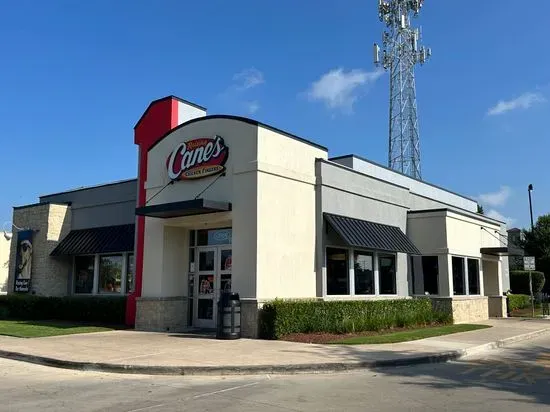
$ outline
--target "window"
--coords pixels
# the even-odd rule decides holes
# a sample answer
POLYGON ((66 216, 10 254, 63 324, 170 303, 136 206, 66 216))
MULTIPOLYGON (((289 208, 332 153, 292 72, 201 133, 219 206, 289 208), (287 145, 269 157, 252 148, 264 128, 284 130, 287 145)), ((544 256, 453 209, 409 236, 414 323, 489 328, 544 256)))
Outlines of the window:
MULTIPOLYGON (((213 245, 232 244, 232 231, 231 227, 226 229, 198 230, 196 235, 197 241, 197 246, 208 246, 213 245)), ((194 233, 192 236, 192 240, 194 240, 194 233)))
POLYGON ((468 259, 468 277, 469 295, 480 295, 479 269, 479 261, 476 259, 468 259))
POLYGON ((131 293, 135 291, 135 257, 133 253, 122 254, 74 256, 74 294, 112 294, 131 293))
POLYGON ((466 295, 465 284, 466 286, 465 277, 464 258, 453 256, 452 259, 453 284, 454 288, 454 295, 466 295))
POLYGON ((370 295, 375 294, 374 274, 373 257, 372 253, 359 252, 355 252, 354 259, 355 287, 355 295, 370 295))
POLYGON ((122 269, 122 261, 123 263, 122 255, 115 255, 111 256, 100 256, 99 265, 99 293, 121 293, 122 269))
POLYGON ((134 292, 135 284, 134 285, 135 279, 134 280, 135 272, 135 263, 134 254, 128 254, 127 261, 127 266, 126 287, 126 292, 128 293, 132 293, 134 292))
POLYGON ((435 295, 439 294, 438 283, 439 272, 438 263, 438 256, 422 256, 423 279, 424 285, 424 293, 427 293, 431 295, 435 295))
POLYGON ((327 257, 326 269, 327 273, 327 295, 347 295, 350 293, 349 282, 348 257, 348 251, 345 249, 328 248, 326 253, 327 257))
POLYGON ((397 293, 396 288, 396 256, 389 254, 379 254, 379 294, 388 294, 392 295, 397 293))
POLYGON ((94 270, 95 256, 78 256, 74 258, 75 281, 75 288, 74 290, 76 294, 88 294, 93 292, 94 276, 94 270))

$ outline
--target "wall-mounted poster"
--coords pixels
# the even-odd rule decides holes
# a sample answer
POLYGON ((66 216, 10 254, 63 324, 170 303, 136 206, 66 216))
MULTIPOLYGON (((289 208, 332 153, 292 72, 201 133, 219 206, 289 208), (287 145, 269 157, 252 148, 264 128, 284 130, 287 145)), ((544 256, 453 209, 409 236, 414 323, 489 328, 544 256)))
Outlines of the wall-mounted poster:
POLYGON ((14 292, 29 292, 30 288, 32 264, 33 246, 32 244, 33 230, 17 231, 17 250, 15 266, 15 273, 14 292))

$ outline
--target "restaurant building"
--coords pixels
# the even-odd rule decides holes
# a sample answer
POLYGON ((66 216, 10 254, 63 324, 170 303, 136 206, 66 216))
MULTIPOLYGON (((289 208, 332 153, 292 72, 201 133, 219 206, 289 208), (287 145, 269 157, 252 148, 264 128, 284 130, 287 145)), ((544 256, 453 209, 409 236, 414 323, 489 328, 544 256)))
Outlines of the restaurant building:
MULTIPOLYGON (((138 179, 42 196, 38 204, 14 208, 13 224, 33 231, 32 277, 27 284, 28 293, 45 295, 128 294, 126 322, 141 330, 170 331, 215 327, 218 299, 222 291, 236 291, 241 299, 243 336, 254 337, 258 335, 258 313, 263 303, 276 298, 340 300, 409 298, 416 295, 430 295, 435 305, 452 313, 456 323, 480 320, 493 316, 506 316, 504 293, 509 287, 505 224, 477 213, 477 201, 399 173, 355 155, 330 157, 325 147, 251 119, 226 115, 207 115, 205 108, 171 96, 152 102, 135 127, 135 143, 139 147, 138 179)), ((16 292, 15 263, 10 266, 9 292, 16 292)), ((19 242, 12 242, 11 262, 15 262, 19 242)))

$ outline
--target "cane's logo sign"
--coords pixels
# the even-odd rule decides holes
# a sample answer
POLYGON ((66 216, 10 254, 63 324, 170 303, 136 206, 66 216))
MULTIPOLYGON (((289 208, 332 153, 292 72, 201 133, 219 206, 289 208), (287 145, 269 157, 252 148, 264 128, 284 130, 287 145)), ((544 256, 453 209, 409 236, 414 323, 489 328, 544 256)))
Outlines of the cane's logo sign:
POLYGON ((222 137, 216 135, 213 137, 205 137, 197 138, 178 144, 167 159, 168 176, 172 180, 185 180, 196 179, 214 175, 221 173, 225 170, 225 164, 229 154, 229 150, 222 137))

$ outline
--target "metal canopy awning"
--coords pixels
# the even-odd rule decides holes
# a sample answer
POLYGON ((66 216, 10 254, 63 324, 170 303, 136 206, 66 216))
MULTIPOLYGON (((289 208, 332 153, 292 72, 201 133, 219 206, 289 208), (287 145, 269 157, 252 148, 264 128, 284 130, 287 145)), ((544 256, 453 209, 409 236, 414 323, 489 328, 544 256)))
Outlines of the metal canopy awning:
POLYGON ((336 232, 348 246, 391 252, 398 252, 416 255, 420 255, 421 253, 403 231, 398 227, 387 225, 326 213, 324 215, 326 221, 336 232))
POLYGON ((505 256, 510 254, 508 247, 486 247, 484 248, 480 248, 480 253, 482 254, 498 256, 505 256))
POLYGON ((77 230, 72 230, 55 248, 50 255, 53 256, 62 256, 87 254, 108 253, 129 252, 134 250, 134 242, 135 224, 122 225, 102 227, 77 230))
POLYGON ((227 202, 222 202, 203 199, 195 199, 184 201, 160 204, 136 208, 136 215, 160 218, 170 218, 195 215, 231 211, 232 207, 231 203, 227 202))

